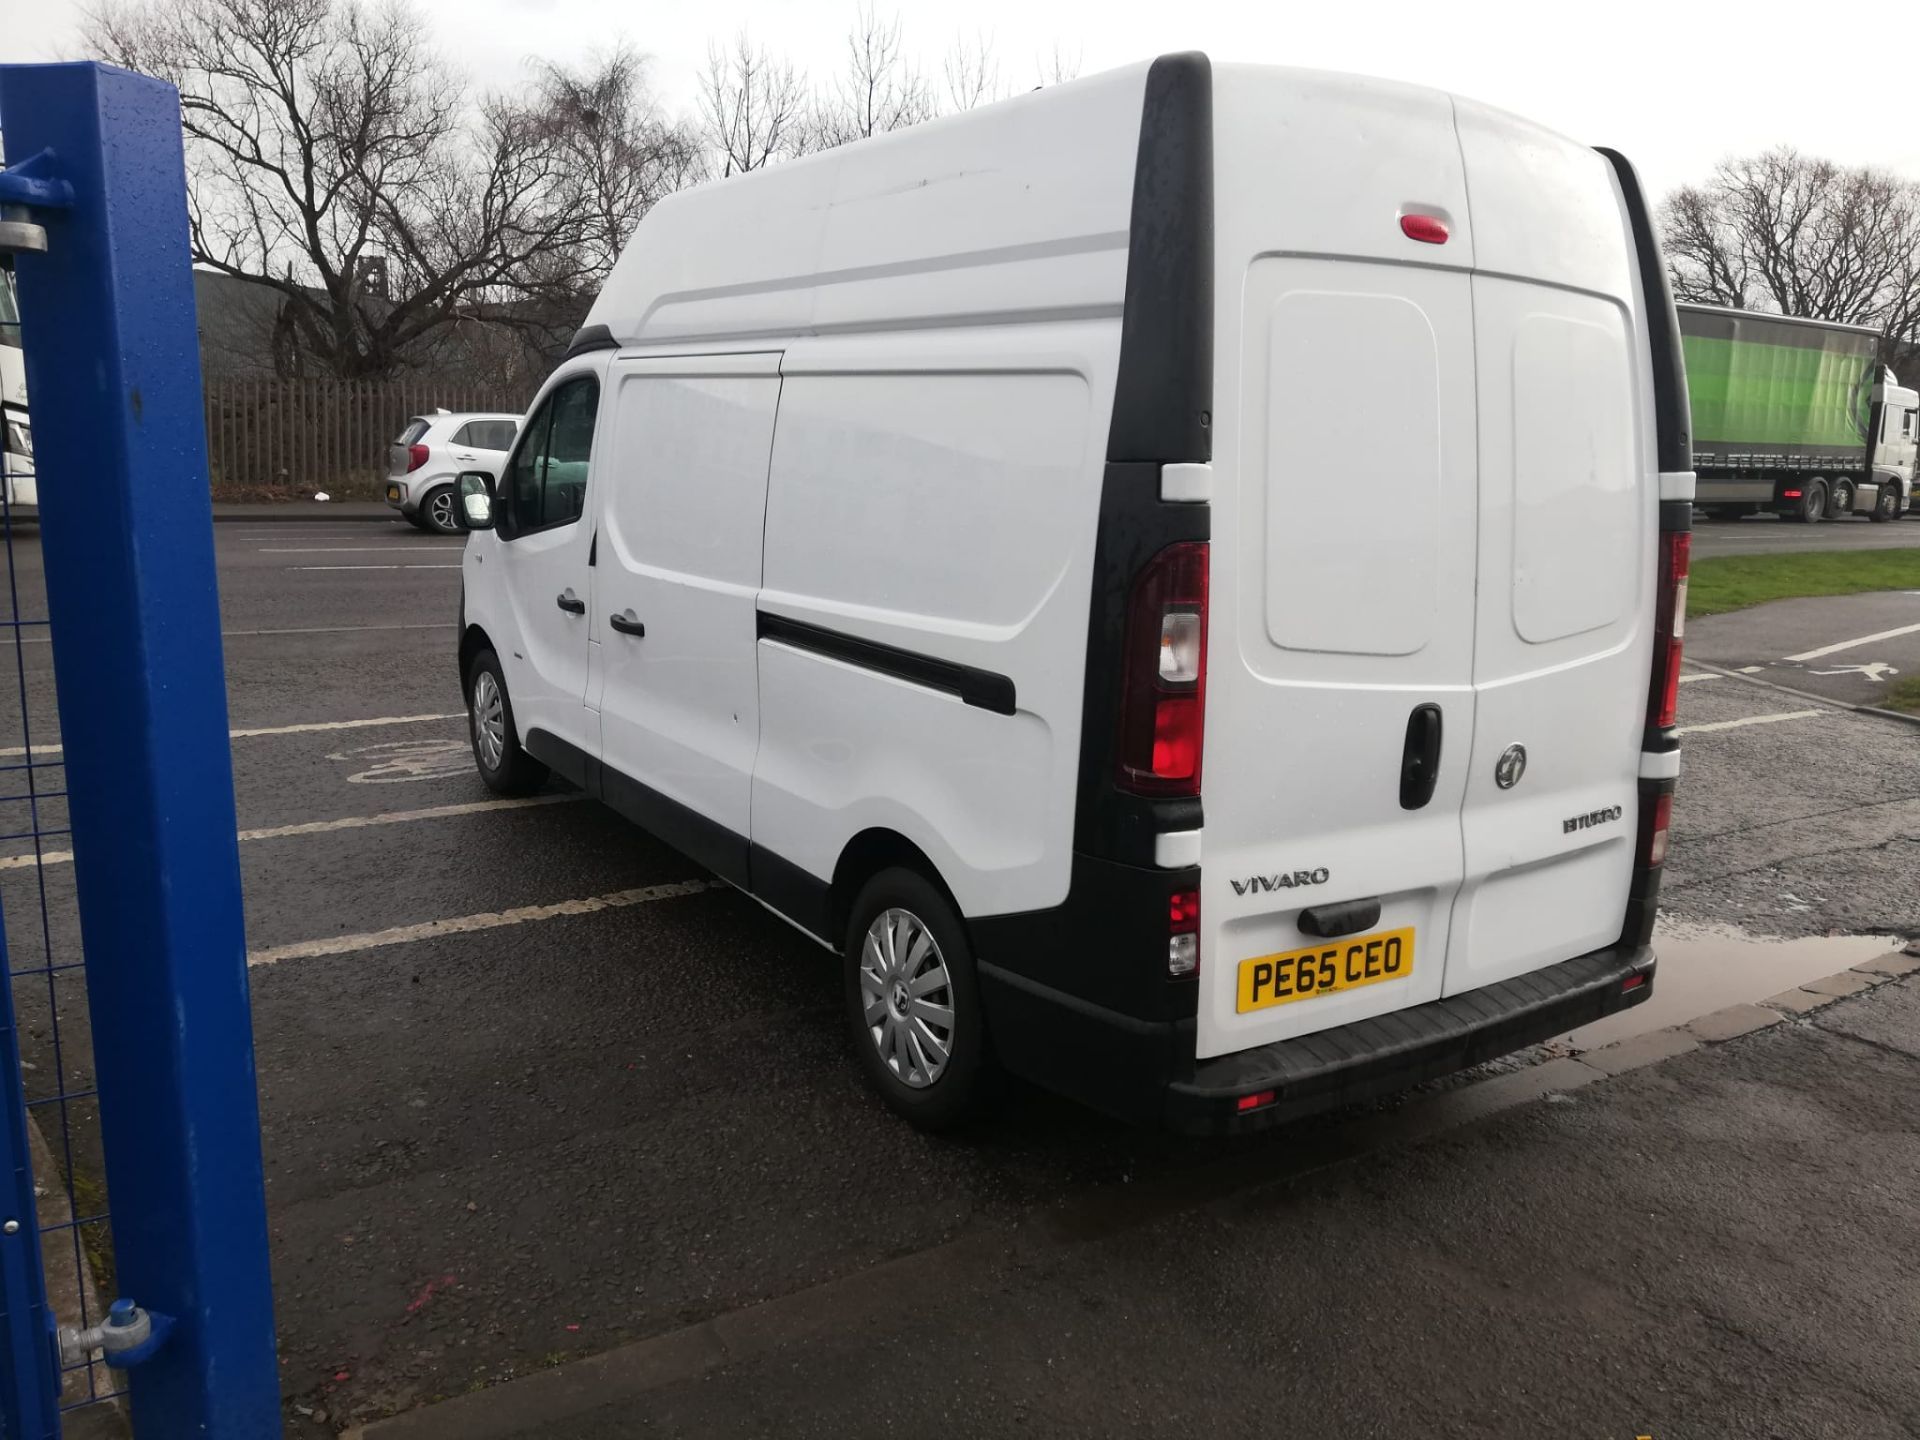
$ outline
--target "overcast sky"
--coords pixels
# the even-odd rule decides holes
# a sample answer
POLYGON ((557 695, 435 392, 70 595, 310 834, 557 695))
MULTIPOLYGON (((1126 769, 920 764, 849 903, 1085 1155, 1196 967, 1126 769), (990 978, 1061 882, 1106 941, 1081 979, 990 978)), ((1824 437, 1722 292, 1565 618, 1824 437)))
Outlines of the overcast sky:
MULTIPOLYGON (((1236 4, 1156 0, 878 0, 881 14, 900 13, 908 46, 933 73, 956 34, 990 38, 1006 82, 1024 89, 1035 83, 1037 59, 1058 45, 1088 73, 1174 49, 1200 48, 1218 57, 1383 75, 1455 90, 1538 119, 1588 143, 1613 145, 1632 157, 1655 193, 1705 175, 1718 158, 1786 143, 1845 162, 1883 165, 1920 180, 1920 138, 1891 78, 1907 74, 1912 39, 1891 35, 1887 10, 1766 0, 1675 0, 1569 4, 1562 0, 1276 0, 1236 4)), ((530 54, 577 60, 623 36, 654 58, 655 82, 670 109, 690 111, 707 44, 742 29, 821 79, 840 64, 856 0, 654 0, 414 0, 431 18, 446 56, 481 85, 511 87, 530 54)), ((83 0, 0 0, 0 62, 72 55, 83 0)))

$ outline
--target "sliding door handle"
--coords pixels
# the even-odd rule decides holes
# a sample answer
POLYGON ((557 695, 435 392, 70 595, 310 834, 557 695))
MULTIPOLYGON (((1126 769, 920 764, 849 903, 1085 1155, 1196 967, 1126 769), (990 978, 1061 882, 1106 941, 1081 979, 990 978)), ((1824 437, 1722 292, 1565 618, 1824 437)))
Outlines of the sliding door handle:
POLYGON ((573 591, 569 588, 556 597, 556 604, 561 610, 574 615, 581 615, 585 613, 586 603, 575 596, 573 591))
POLYGON ((643 639, 646 633, 644 623, 635 618, 630 610, 609 617, 609 622, 612 628, 620 633, 643 639))

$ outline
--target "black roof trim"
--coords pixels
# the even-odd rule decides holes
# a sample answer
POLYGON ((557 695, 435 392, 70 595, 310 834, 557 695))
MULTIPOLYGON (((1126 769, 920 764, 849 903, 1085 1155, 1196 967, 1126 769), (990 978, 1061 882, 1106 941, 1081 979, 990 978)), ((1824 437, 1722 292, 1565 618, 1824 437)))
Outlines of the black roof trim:
POLYGON ((597 350, 619 348, 619 342, 605 324, 596 324, 579 328, 566 351, 566 358, 597 350))
POLYGON ((1152 63, 1146 79, 1129 233, 1129 250, 1121 349, 1108 449, 1109 462, 1202 462, 1211 460, 1211 406, 1213 383, 1214 228, 1212 78, 1209 57, 1197 51, 1162 56, 1152 63))

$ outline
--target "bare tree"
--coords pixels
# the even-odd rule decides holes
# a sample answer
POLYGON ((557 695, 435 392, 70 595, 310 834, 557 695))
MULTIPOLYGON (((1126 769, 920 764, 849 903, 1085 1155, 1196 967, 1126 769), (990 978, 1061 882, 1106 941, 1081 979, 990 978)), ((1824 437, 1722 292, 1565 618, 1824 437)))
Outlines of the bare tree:
POLYGON ((814 147, 806 82, 788 61, 773 59, 742 30, 729 49, 710 47, 706 72, 701 78, 700 111, 704 134, 722 176, 750 171, 805 152, 814 147))
POLYGON ((1668 198, 1661 213, 1663 235, 1678 299, 1878 327, 1887 338, 1888 357, 1914 348, 1920 315, 1920 186, 1872 168, 1847 167, 1782 148, 1759 155, 1723 161, 1704 185, 1683 188, 1668 198))
POLYGON ((657 201, 696 182, 704 173, 701 138, 691 125, 665 120, 647 83, 645 58, 624 42, 578 71, 546 60, 532 63, 539 113, 547 120, 563 156, 579 234, 574 252, 565 258, 568 283, 597 291, 637 224, 657 201))
POLYGON ((1036 89, 1068 82, 1078 77, 1082 63, 1082 52, 1077 48, 1068 54, 1056 40, 1049 52, 1036 58, 1036 89))
POLYGON ((944 98, 947 109, 952 112, 964 112, 1004 97, 998 64, 990 37, 977 33, 970 43, 964 35, 956 36, 943 61, 944 98))
POLYGON ((111 0, 87 19, 84 37, 94 54, 172 81, 181 91, 190 185, 191 243, 196 262, 279 294, 279 351, 293 364, 308 355, 342 378, 384 375, 407 363, 411 352, 478 306, 497 305, 572 270, 579 236, 565 155, 548 116, 494 96, 470 106, 460 83, 430 47, 421 18, 398 0, 373 8, 348 0, 111 0))
POLYGON ((855 24, 847 37, 847 67, 816 107, 814 140, 822 149, 919 123, 936 115, 937 106, 925 76, 902 57, 901 22, 897 14, 890 23, 880 23, 871 2, 858 8, 855 24))

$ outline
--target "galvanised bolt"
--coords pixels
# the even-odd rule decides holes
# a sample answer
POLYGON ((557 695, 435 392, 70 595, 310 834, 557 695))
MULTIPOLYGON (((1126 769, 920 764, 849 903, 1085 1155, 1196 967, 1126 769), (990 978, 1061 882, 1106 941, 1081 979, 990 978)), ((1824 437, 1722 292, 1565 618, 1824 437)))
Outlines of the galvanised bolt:
POLYGON ((0 1225, 0 1231, 7 1235, 12 1235, 17 1233, 20 1228, 19 1222, 15 1219, 9 1219, 0 1225))

